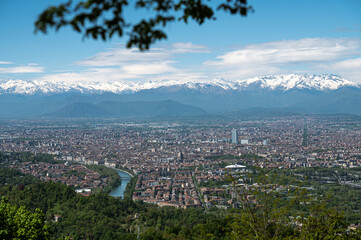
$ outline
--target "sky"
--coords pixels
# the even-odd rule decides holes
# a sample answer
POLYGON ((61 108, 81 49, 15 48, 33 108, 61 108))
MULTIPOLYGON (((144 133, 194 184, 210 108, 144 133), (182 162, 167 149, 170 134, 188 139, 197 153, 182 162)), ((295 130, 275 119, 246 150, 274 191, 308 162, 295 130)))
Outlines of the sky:
MULTIPOLYGON (((296 73, 323 74, 337 74, 348 80, 361 84, 361 0, 291 0, 249 0, 249 3, 255 10, 246 17, 228 15, 222 12, 216 12, 217 20, 207 22, 200 26, 193 22, 185 23, 172 23, 165 28, 168 38, 153 45, 149 51, 141 52, 136 49, 125 49, 126 38, 115 37, 108 41, 85 39, 79 34, 68 28, 61 29, 57 32, 51 31, 47 34, 38 33, 34 35, 34 24, 39 14, 51 4, 65 2, 65 0, 0 0, 0 81, 13 79, 47 81, 149 81, 174 80, 197 81, 221 78, 232 79, 243 79, 259 76, 296 73)), ((129 7, 124 14, 130 22, 135 22, 148 14, 129 7)))

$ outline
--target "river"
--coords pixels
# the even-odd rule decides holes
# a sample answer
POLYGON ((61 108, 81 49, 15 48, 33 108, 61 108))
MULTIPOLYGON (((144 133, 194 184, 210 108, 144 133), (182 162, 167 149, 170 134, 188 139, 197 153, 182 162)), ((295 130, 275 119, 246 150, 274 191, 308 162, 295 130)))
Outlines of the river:
POLYGON ((124 194, 124 192, 128 183, 129 183, 130 179, 132 176, 127 173, 122 171, 116 170, 121 178, 122 178, 121 184, 108 195, 115 197, 119 197, 123 198, 124 194))

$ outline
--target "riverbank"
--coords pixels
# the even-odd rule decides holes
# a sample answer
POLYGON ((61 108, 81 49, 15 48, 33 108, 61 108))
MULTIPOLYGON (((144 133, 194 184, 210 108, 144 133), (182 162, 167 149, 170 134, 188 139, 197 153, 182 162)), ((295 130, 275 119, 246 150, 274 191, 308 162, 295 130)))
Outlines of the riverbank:
MULTIPOLYGON (((109 179, 105 188, 104 189, 104 190, 106 193, 110 193, 116 189, 123 183, 121 176, 119 176, 118 172, 114 169, 110 168, 100 165, 89 165, 86 167, 100 174, 100 175, 109 179)), ((97 189, 96 188, 95 193, 102 191, 101 189, 97 189)))
POLYGON ((115 197, 119 197, 124 198, 124 193, 126 190, 128 184, 131 180, 132 179, 132 175, 129 173, 123 170, 119 169, 114 169, 118 174, 121 179, 121 184, 108 194, 111 196, 115 197))
POLYGON ((113 169, 126 173, 132 177, 136 176, 135 175, 134 173, 126 169, 120 168, 113 168, 113 169))
POLYGON ((138 176, 136 175, 133 177, 132 177, 126 187, 124 194, 124 199, 126 199, 126 198, 131 200, 133 195, 134 189, 135 191, 135 186, 137 182, 138 176))

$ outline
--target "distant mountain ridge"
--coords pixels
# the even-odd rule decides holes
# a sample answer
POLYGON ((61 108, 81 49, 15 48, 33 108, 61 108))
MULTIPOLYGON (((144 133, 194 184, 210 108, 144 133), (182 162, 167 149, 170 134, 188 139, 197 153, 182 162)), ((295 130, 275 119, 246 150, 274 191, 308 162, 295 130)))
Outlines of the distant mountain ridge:
POLYGON ((206 112, 202 109, 188 105, 180 104, 179 102, 169 101, 146 102, 142 101, 130 102, 123 102, 107 101, 96 104, 90 103, 82 103, 78 102, 67 105, 64 107, 51 113, 45 114, 42 117, 71 118, 133 118, 137 117, 144 118, 169 117, 197 116, 206 114, 206 112))
POLYGON ((89 81, 40 81, 34 80, 30 81, 20 80, 11 80, 0 82, 0 94, 22 94, 26 95, 43 94, 76 93, 97 94, 106 93, 125 94, 134 93, 146 90, 151 90, 163 88, 167 88, 171 89, 178 88, 183 88, 202 91, 203 92, 218 90, 222 90, 245 91, 257 89, 275 90, 288 91, 296 89, 304 89, 322 91, 330 91, 345 87, 360 87, 360 85, 336 75, 330 74, 313 75, 309 74, 290 74, 286 75, 280 75, 257 77, 241 80, 214 79, 205 81, 171 80, 156 81, 136 82, 109 82, 105 81, 99 82, 89 81))
POLYGON ((143 118, 165 116, 194 116, 207 114, 226 114, 239 111, 244 114, 243 110, 250 109, 285 109, 289 112, 298 113, 322 113, 332 114, 336 113, 361 114, 361 86, 336 75, 328 75, 292 74, 265 77, 257 77, 244 80, 232 80, 220 79, 205 81, 166 81, 129 83, 115 82, 48 82, 12 80, 0 83, 0 118, 17 118, 45 116, 50 117, 65 117, 69 118, 82 117, 117 117, 124 118, 128 117, 143 118))

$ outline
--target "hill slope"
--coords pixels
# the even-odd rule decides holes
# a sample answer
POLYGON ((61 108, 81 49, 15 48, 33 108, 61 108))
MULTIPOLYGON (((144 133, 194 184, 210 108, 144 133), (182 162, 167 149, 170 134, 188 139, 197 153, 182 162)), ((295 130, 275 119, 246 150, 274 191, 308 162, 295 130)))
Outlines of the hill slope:
POLYGON ((129 102, 125 102, 105 101, 97 104, 89 103, 74 103, 66 106, 54 112, 43 115, 47 117, 70 118, 91 118, 124 117, 138 117, 143 118, 183 116, 192 116, 206 114, 206 112, 202 109, 188 105, 181 104, 177 102, 171 101, 147 102, 143 101, 129 102))

